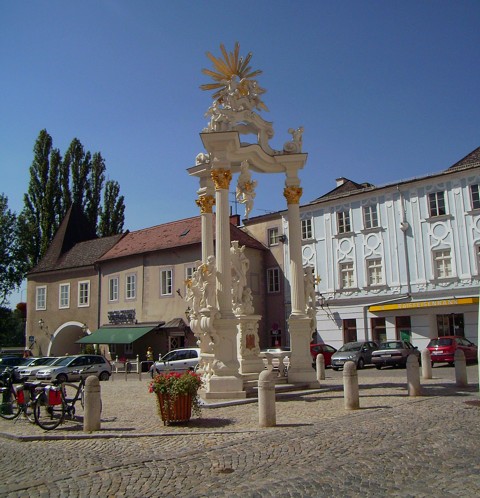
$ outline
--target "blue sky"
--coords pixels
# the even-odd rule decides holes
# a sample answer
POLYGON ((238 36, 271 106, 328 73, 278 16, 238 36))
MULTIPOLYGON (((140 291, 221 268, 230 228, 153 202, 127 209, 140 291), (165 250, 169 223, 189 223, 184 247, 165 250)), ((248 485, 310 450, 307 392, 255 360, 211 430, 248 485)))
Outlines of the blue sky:
MULTIPOLYGON (((205 52, 219 56, 221 42, 230 51, 238 40, 243 54, 253 52, 252 67, 263 71, 258 83, 267 90, 263 100, 271 111, 262 115, 274 124, 275 135, 270 143, 277 150, 289 139, 288 128, 304 125, 303 146, 309 157, 301 178, 304 191, 301 203, 306 203, 333 189, 338 176, 379 185, 444 170, 480 145, 480 0, 396 0, 223 1, 85 0, 80 2, 26 1, 0 3, 0 191, 8 196, 10 209, 20 212, 28 182, 33 146, 40 130, 45 127, 62 153, 76 136, 88 150, 103 153, 109 178, 119 181, 126 203, 125 229, 133 230, 199 214, 194 202, 198 183, 185 172, 202 148, 199 133, 208 121, 204 116, 212 96, 198 87, 210 81, 200 71, 211 66, 205 52)), ((284 177, 260 176, 253 216, 286 208, 282 193, 284 177)))

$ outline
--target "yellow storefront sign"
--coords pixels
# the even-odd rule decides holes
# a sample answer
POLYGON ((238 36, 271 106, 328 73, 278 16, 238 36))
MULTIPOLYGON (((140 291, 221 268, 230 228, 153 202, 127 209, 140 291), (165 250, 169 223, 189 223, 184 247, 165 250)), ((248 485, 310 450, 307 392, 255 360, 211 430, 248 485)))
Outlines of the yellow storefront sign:
POLYGON ((398 310, 403 310, 424 308, 448 306, 468 305, 480 303, 478 297, 473 298, 458 298, 423 301, 399 303, 386 304, 382 305, 373 305, 368 308, 370 312, 398 310))

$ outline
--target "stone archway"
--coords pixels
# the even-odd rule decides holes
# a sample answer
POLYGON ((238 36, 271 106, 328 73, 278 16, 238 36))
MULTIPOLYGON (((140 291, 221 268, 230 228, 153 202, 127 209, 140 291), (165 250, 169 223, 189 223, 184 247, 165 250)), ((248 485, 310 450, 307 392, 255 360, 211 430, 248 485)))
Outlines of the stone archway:
POLYGON ((81 345, 76 343, 76 341, 85 336, 84 327, 83 323, 75 321, 71 321, 61 325, 57 328, 52 337, 49 346, 47 355, 54 356, 73 355, 81 353, 81 345))

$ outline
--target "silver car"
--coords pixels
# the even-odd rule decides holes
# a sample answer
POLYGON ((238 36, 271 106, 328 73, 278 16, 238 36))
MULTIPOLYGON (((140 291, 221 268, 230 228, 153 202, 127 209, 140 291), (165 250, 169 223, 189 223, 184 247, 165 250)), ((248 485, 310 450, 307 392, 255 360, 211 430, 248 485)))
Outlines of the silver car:
POLYGON ((97 355, 88 355, 65 356, 59 359, 55 363, 40 370, 36 374, 36 379, 49 381, 57 379, 59 382, 80 381, 80 376, 79 371, 88 367, 88 374, 97 376, 101 380, 108 380, 111 374, 111 365, 103 356, 97 355))
POLYGON ((40 357, 32 360, 28 365, 19 367, 17 368, 19 380, 34 380, 38 371, 43 369, 47 366, 52 364, 60 358, 58 357, 40 357))
POLYGON ((183 372, 189 370, 195 370, 199 362, 200 356, 200 348, 183 348, 173 350, 165 354, 159 361, 155 362, 150 369, 151 375, 162 372, 169 371, 183 372))
POLYGON ((413 346, 409 341, 395 340, 391 341, 386 341, 381 343, 378 350, 374 351, 372 355, 372 361, 376 368, 380 369, 384 366, 405 367, 408 357, 412 354, 416 356, 420 363, 421 354, 417 347, 413 346))
POLYGON ((361 369, 366 365, 372 363, 372 352, 378 349, 378 345, 372 341, 357 341, 344 344, 340 349, 331 356, 331 365, 333 370, 338 370, 343 367, 347 361, 351 361, 355 362, 357 369, 361 369))

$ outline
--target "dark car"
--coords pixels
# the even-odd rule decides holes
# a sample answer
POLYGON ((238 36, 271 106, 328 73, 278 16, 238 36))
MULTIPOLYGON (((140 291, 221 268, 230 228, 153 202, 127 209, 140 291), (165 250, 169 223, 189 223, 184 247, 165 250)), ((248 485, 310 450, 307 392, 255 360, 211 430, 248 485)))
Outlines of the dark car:
POLYGON ((410 342, 400 340, 384 341, 379 345, 379 349, 372 353, 372 362, 378 370, 384 366, 405 367, 408 357, 413 354, 420 362, 421 355, 417 347, 413 346, 410 342))
MULTIPOLYGON (((4 371, 8 367, 14 368, 14 371, 18 367, 22 366, 27 365, 34 359, 32 358, 25 358, 17 356, 11 356, 7 357, 0 357, 0 373, 4 371)), ((16 374, 14 374, 14 379, 17 380, 16 374)))
POLYGON ((313 366, 316 367, 316 361, 317 355, 321 353, 324 357, 325 367, 331 366, 331 358, 333 354, 337 351, 337 349, 327 344, 320 343, 318 344, 310 344, 310 351, 312 358, 313 366))
POLYGON ((366 365, 372 363, 371 357, 373 352, 378 349, 378 345, 372 341, 357 341, 344 344, 340 349, 331 356, 331 365, 334 370, 338 370, 343 367, 347 361, 354 361, 358 369, 362 369, 366 365))
POLYGON ((478 358, 478 349, 476 345, 464 337, 458 336, 445 336, 432 339, 427 345, 427 349, 430 351, 432 364, 445 362, 453 366, 454 364, 454 355, 456 350, 459 349, 463 351, 467 362, 475 362, 478 358))

